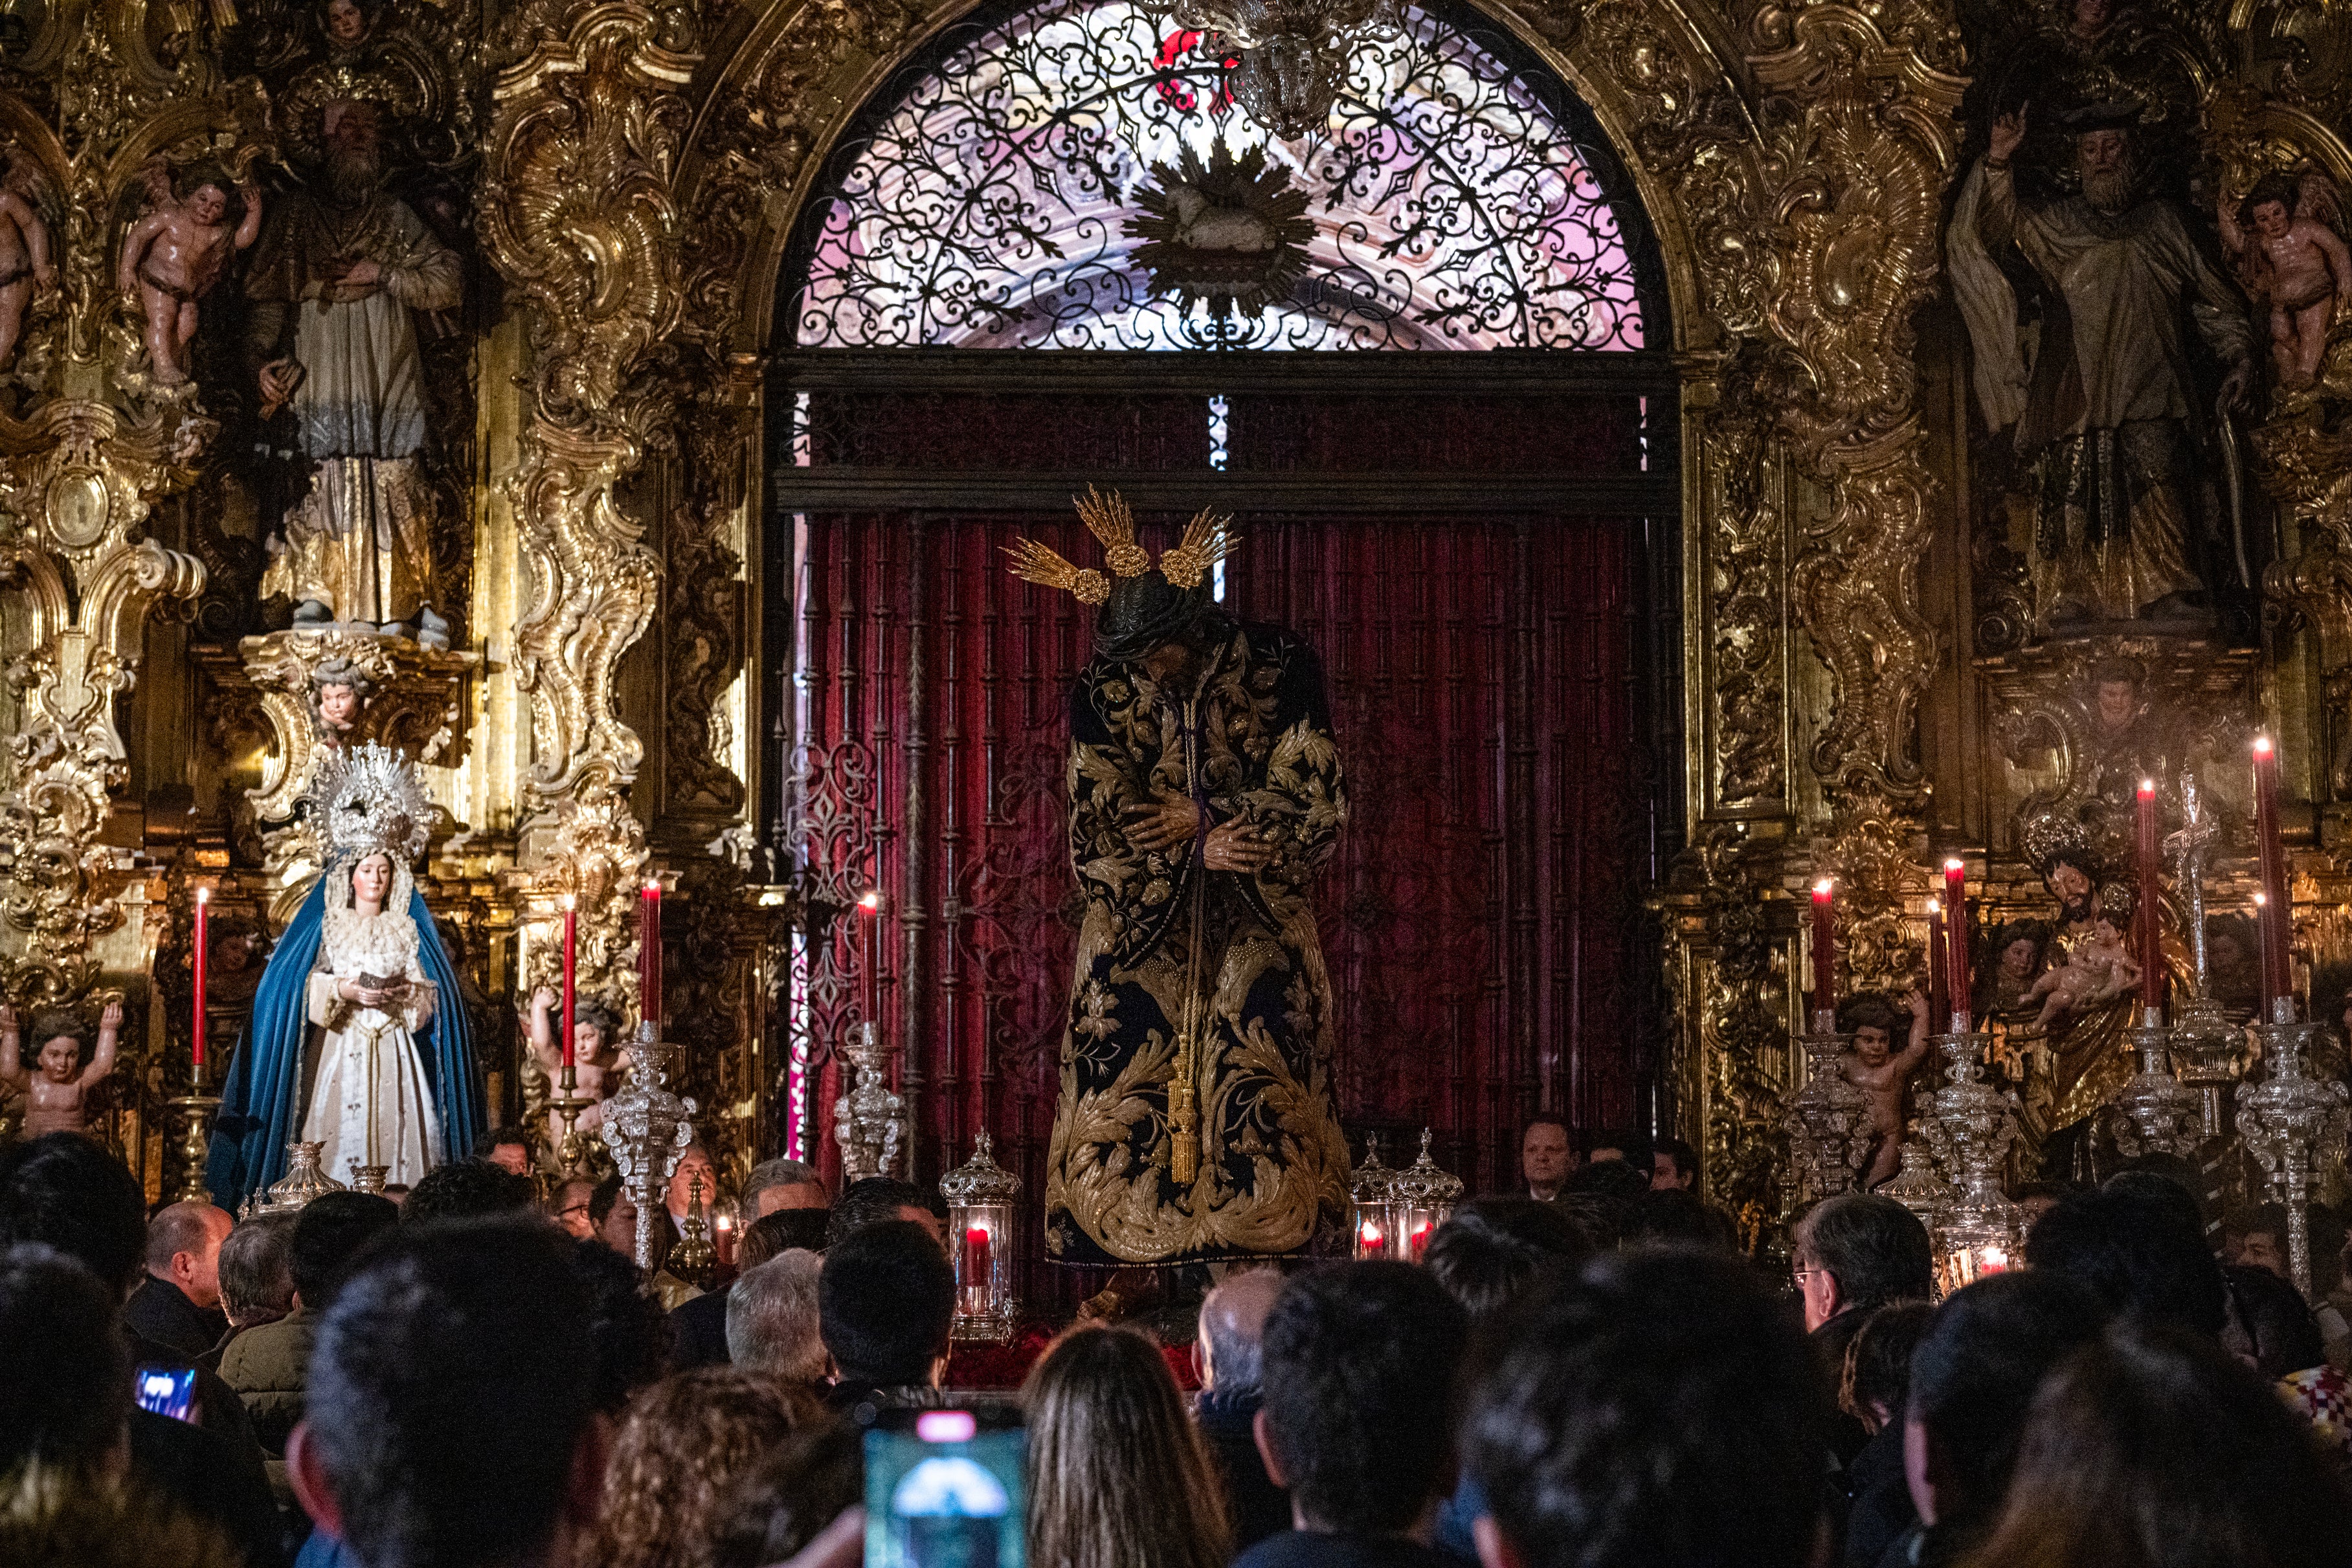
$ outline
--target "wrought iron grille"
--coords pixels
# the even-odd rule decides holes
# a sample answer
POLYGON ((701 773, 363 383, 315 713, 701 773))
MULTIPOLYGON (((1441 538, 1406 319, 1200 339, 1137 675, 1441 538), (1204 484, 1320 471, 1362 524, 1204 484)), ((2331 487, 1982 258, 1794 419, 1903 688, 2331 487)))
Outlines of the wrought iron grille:
POLYGON ((1277 142, 1231 107, 1226 62, 1195 33, 1162 33, 1127 0, 1051 0, 1013 12, 998 6, 950 29, 876 99, 876 109, 834 156, 826 194, 812 204, 787 274, 806 279, 793 294, 795 342, 803 348, 903 347, 1633 350, 1644 346, 1650 250, 1637 208, 1612 195, 1621 179, 1581 105, 1506 58, 1517 46, 1435 9, 1406 8, 1398 36, 1363 47, 1324 131, 1295 142, 1277 142), (1236 149, 1260 143, 1310 196, 1308 267, 1291 292, 1258 317, 1214 315, 1153 295, 1123 227, 1136 187, 1187 144, 1204 152, 1220 134, 1236 149))

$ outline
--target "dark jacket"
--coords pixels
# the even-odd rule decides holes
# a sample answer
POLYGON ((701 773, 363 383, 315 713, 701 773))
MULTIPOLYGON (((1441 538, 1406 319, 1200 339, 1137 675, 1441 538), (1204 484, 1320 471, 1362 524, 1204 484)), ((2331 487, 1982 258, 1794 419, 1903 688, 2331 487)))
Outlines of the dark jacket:
MULTIPOLYGON (((1827 1394, 1833 1405, 1842 1383, 1847 1350, 1866 1319, 1877 1309, 1874 1307, 1849 1307, 1822 1324, 1810 1337, 1827 1394)), ((1853 1463, 1870 1437, 1856 1418, 1840 1410, 1832 1413, 1829 1437, 1832 1455, 1841 1468, 1853 1463)))
POLYGON ((243 1404, 265 1458, 268 1483, 280 1507, 291 1510, 296 1506, 285 1466, 287 1442, 305 1411, 308 1364, 317 1338, 316 1319, 299 1310, 277 1321, 254 1327, 232 1339, 223 1352, 220 1375, 243 1404))
POLYGON ((668 1367, 676 1373, 704 1365, 726 1365, 731 1361, 725 1332, 727 1308, 732 1284, 689 1300, 667 1314, 673 1331, 668 1367))
POLYGON ((288 1561, 280 1518, 257 1459, 217 1432, 134 1407, 129 1431, 131 1472, 168 1501, 218 1528, 250 1568, 281 1568, 288 1561))
POLYGON ((122 1322, 136 1335, 194 1361, 213 1348, 227 1330, 224 1312, 197 1307, 177 1285, 151 1275, 144 1279, 124 1306, 122 1322))
POLYGON ((1876 1568, 1894 1542, 1917 1521, 1905 1471, 1903 1425, 1898 1417, 1872 1436, 1845 1471, 1847 1519, 1843 1561, 1846 1568, 1876 1568))
POLYGON ((1233 1397, 1205 1389, 1198 1395, 1194 1416, 1211 1458, 1223 1481, 1230 1512, 1234 1548, 1237 1553, 1271 1536, 1291 1529, 1291 1511, 1287 1492, 1270 1482, 1254 1438, 1254 1419, 1263 1402, 1256 1392, 1233 1397))

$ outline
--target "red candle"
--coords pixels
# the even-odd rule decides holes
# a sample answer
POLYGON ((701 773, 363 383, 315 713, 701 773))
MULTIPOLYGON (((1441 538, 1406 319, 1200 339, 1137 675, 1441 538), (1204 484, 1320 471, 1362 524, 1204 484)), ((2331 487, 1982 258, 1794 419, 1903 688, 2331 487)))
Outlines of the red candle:
POLYGON ((992 1259, 992 1237, 987 1226, 971 1225, 964 1232, 960 1284, 964 1296, 963 1310, 969 1314, 987 1311, 992 1259))
POLYGON ((878 889, 868 889, 858 900, 863 936, 866 999, 865 1020, 878 1030, 881 990, 878 953, 878 931, 884 897, 878 889))
POLYGON ((1835 1000, 1832 881, 1825 878, 1817 881, 1811 891, 1812 953, 1812 1006, 1815 1033, 1829 1032, 1822 1026, 1821 1015, 1825 1012, 1834 1015, 1835 1000))
POLYGON ((662 956, 660 924, 661 884, 650 877, 644 887, 641 906, 640 966, 641 972, 641 1016, 658 1025, 662 1015, 662 956))
POLYGON ((1409 1250, 1411 1260, 1417 1264, 1424 1261, 1424 1254, 1433 1228, 1428 1222, 1423 1222, 1413 1230, 1410 1238, 1409 1250))
POLYGON ((208 912, 209 889, 199 886, 195 890, 193 964, 194 1004, 193 1025, 193 1066, 199 1079, 205 1064, 207 1023, 208 912))
POLYGON ((567 893, 563 898, 561 1043, 562 1065, 566 1068, 574 1067, 574 1021, 576 989, 576 910, 574 896, 567 893))
POLYGON ((2146 777, 2139 782, 2137 798, 2137 866, 2139 904, 2138 918, 2142 969, 2141 1003, 2145 1011, 2159 1010, 2163 1003, 2164 970, 2160 942, 2161 923, 2158 900, 2158 828, 2156 782, 2146 777))
POLYGON ((1954 857, 1945 863, 1945 907, 1947 913, 1948 995, 1953 1033, 1969 1033, 1972 1009, 1968 944, 1968 923, 1965 886, 1965 861, 1954 857))
POLYGON ((2277 756, 2269 736, 2258 734, 2252 744, 2257 833, 2263 900, 2258 910, 2263 950, 2263 1020, 2273 1020, 2275 1001, 2290 994, 2288 901, 2279 825, 2277 756))
POLYGON ((1380 1226, 1375 1220, 1366 1219, 1360 1226, 1360 1255, 1367 1259, 1386 1258, 1385 1237, 1380 1226))
POLYGON ((1928 931, 1927 945, 1929 1018, 1932 1022, 1948 1016, 1948 997, 1945 971, 1945 925, 1939 901, 1931 898, 1928 901, 1928 931))

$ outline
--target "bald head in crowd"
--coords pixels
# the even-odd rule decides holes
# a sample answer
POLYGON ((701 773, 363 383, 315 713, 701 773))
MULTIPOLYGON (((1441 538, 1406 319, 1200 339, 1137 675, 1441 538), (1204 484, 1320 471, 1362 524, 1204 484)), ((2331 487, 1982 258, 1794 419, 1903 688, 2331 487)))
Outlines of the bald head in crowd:
POLYGON ((144 1262, 148 1275, 178 1287, 194 1306, 208 1310, 217 1308, 220 1299, 218 1263, 220 1248, 234 1226, 231 1215, 208 1204, 180 1202, 163 1207, 148 1222, 144 1262))
POLYGON ((1244 1395, 1257 1389, 1262 1380, 1264 1329, 1274 1304, 1287 1282, 1283 1275, 1273 1268, 1258 1268, 1230 1277, 1207 1294, 1201 1310, 1199 1326, 1203 1385, 1230 1396, 1244 1395))

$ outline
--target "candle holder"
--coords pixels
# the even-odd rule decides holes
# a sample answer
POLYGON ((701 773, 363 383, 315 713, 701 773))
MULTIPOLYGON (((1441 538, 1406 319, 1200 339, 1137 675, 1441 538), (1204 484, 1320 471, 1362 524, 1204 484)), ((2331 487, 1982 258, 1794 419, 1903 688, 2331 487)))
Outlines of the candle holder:
POLYGON ((287 1145, 289 1160, 288 1174, 268 1187, 253 1205, 255 1214, 296 1213, 324 1193, 346 1191, 345 1185, 325 1173, 320 1161, 323 1141, 295 1141, 287 1145))
POLYGON ((354 1167, 351 1191, 379 1195, 384 1195, 389 1166, 383 1164, 370 1164, 354 1167))
POLYGON ((2309 1076, 2305 1052, 2325 1026, 2294 1022, 2294 1000, 2284 996, 2275 1001, 2273 1022, 2253 1026, 2266 1070, 2263 1080, 2240 1090, 2236 1123, 2246 1151, 2255 1159, 2287 1213, 2289 1261, 2294 1285, 2308 1298, 2311 1292, 2309 1210, 2313 1188, 2325 1175, 2329 1163, 2341 1159, 2347 1131, 2347 1090, 2342 1083, 2317 1081, 2309 1076))
POLYGON ((580 1117, 597 1101, 578 1094, 576 1065, 567 1062, 560 1068, 556 1094, 546 1102, 554 1156, 559 1169, 567 1174, 580 1170, 585 1158, 585 1138, 577 1126, 580 1117), (562 1129, 560 1136, 553 1133, 559 1121, 562 1129))
POLYGON ((665 1191, 681 1156, 694 1137, 690 1118, 698 1110, 694 1099, 679 1096, 665 1088, 671 1047, 659 1037, 658 1028, 648 1021, 640 1025, 625 1088, 604 1102, 604 1124, 607 1145, 638 1209, 635 1259, 641 1269, 651 1271, 656 1265, 655 1235, 666 1217, 665 1191))
POLYGON ((220 1098, 198 1093, 169 1100, 166 1106, 179 1114, 182 1121, 180 1152, 183 1168, 182 1180, 175 1201, 209 1205, 215 1200, 205 1180, 212 1121, 221 1104, 220 1098))
POLYGON ((1834 1011, 1821 1008, 1811 1015, 1813 1032, 1796 1037, 1807 1061, 1805 1083, 1785 1098, 1782 1122, 1788 1140, 1798 1209, 1851 1189, 1868 1145, 1864 1131, 1868 1110, 1865 1096, 1846 1079, 1838 1063, 1850 1037, 1836 1030, 1834 1011))
POLYGON ((2242 1076, 2244 1038, 2242 1028, 2230 1021, 2218 999, 2201 994, 2180 1005, 2168 1041, 2180 1084, 2200 1095, 2200 1141, 2210 1141, 2225 1135, 2223 1093, 2242 1076))
POLYGON ((1464 1193, 1464 1183, 1434 1163, 1432 1152, 1433 1131, 1425 1128, 1422 1133, 1419 1157, 1414 1164, 1393 1176, 1390 1187, 1397 1232, 1401 1232, 1408 1262, 1423 1262, 1431 1236, 1446 1221, 1464 1193))
POLYGON ((868 1021, 856 1026, 845 1053, 852 1068, 853 1083, 835 1102, 835 1137, 840 1152, 844 1184, 873 1176, 896 1176, 909 1135, 909 1120, 904 1098, 887 1089, 886 1074, 887 1053, 879 1042, 877 1026, 868 1021))
POLYGON ((1398 1256, 1397 1239, 1398 1222, 1393 1186, 1399 1173, 1381 1163, 1379 1152, 1379 1133, 1366 1134, 1366 1156, 1350 1178, 1352 1254, 1359 1260, 1385 1260, 1398 1256))
POLYGON ((1989 1034, 1966 1030, 1935 1037, 1937 1047, 1947 1064, 1948 1086, 1935 1093, 1932 1116, 1949 1154, 1946 1165, 1954 1172, 1956 1190, 1932 1232, 1938 1294, 1946 1297, 1980 1277, 2011 1268, 2021 1239, 2021 1215, 2002 1190, 2002 1168, 2008 1148, 2017 1135, 2016 1108, 2010 1097, 1981 1079, 1980 1073, 1991 1038, 1989 1034))
POLYGON ((2138 1159, 2153 1152, 2190 1157, 2202 1142, 2203 1102, 2198 1091, 2181 1083, 2171 1072, 2169 1048, 2172 1033, 2164 1024, 2160 1008, 2145 1007, 2140 1025, 2129 1033, 2138 1066, 2136 1074, 2119 1088, 2110 1102, 2120 1117, 2114 1132, 2118 1152, 2127 1159, 2138 1159))
POLYGON ((1954 1187, 1940 1174, 1935 1157, 1927 1143, 1921 1120, 1913 1118, 1899 1151, 1900 1165, 1896 1175, 1876 1190, 1882 1194, 1895 1199, 1909 1208, 1932 1236, 1954 1200, 1954 1187))
POLYGON ((992 1157, 992 1135, 983 1130, 976 1135, 973 1152, 967 1163, 941 1178, 938 1187, 947 1201, 956 1288, 952 1336, 956 1341, 1001 1344, 1012 1342, 1018 1304, 1013 1293, 1010 1249, 1014 1205, 1021 1185, 1017 1176, 999 1166, 992 1157))
POLYGON ((697 1175, 689 1179, 689 1204, 680 1226, 679 1240, 664 1263, 665 1268, 674 1277, 699 1289, 709 1290, 718 1277, 718 1256, 709 1236, 709 1225, 702 1197, 702 1179, 697 1175))

